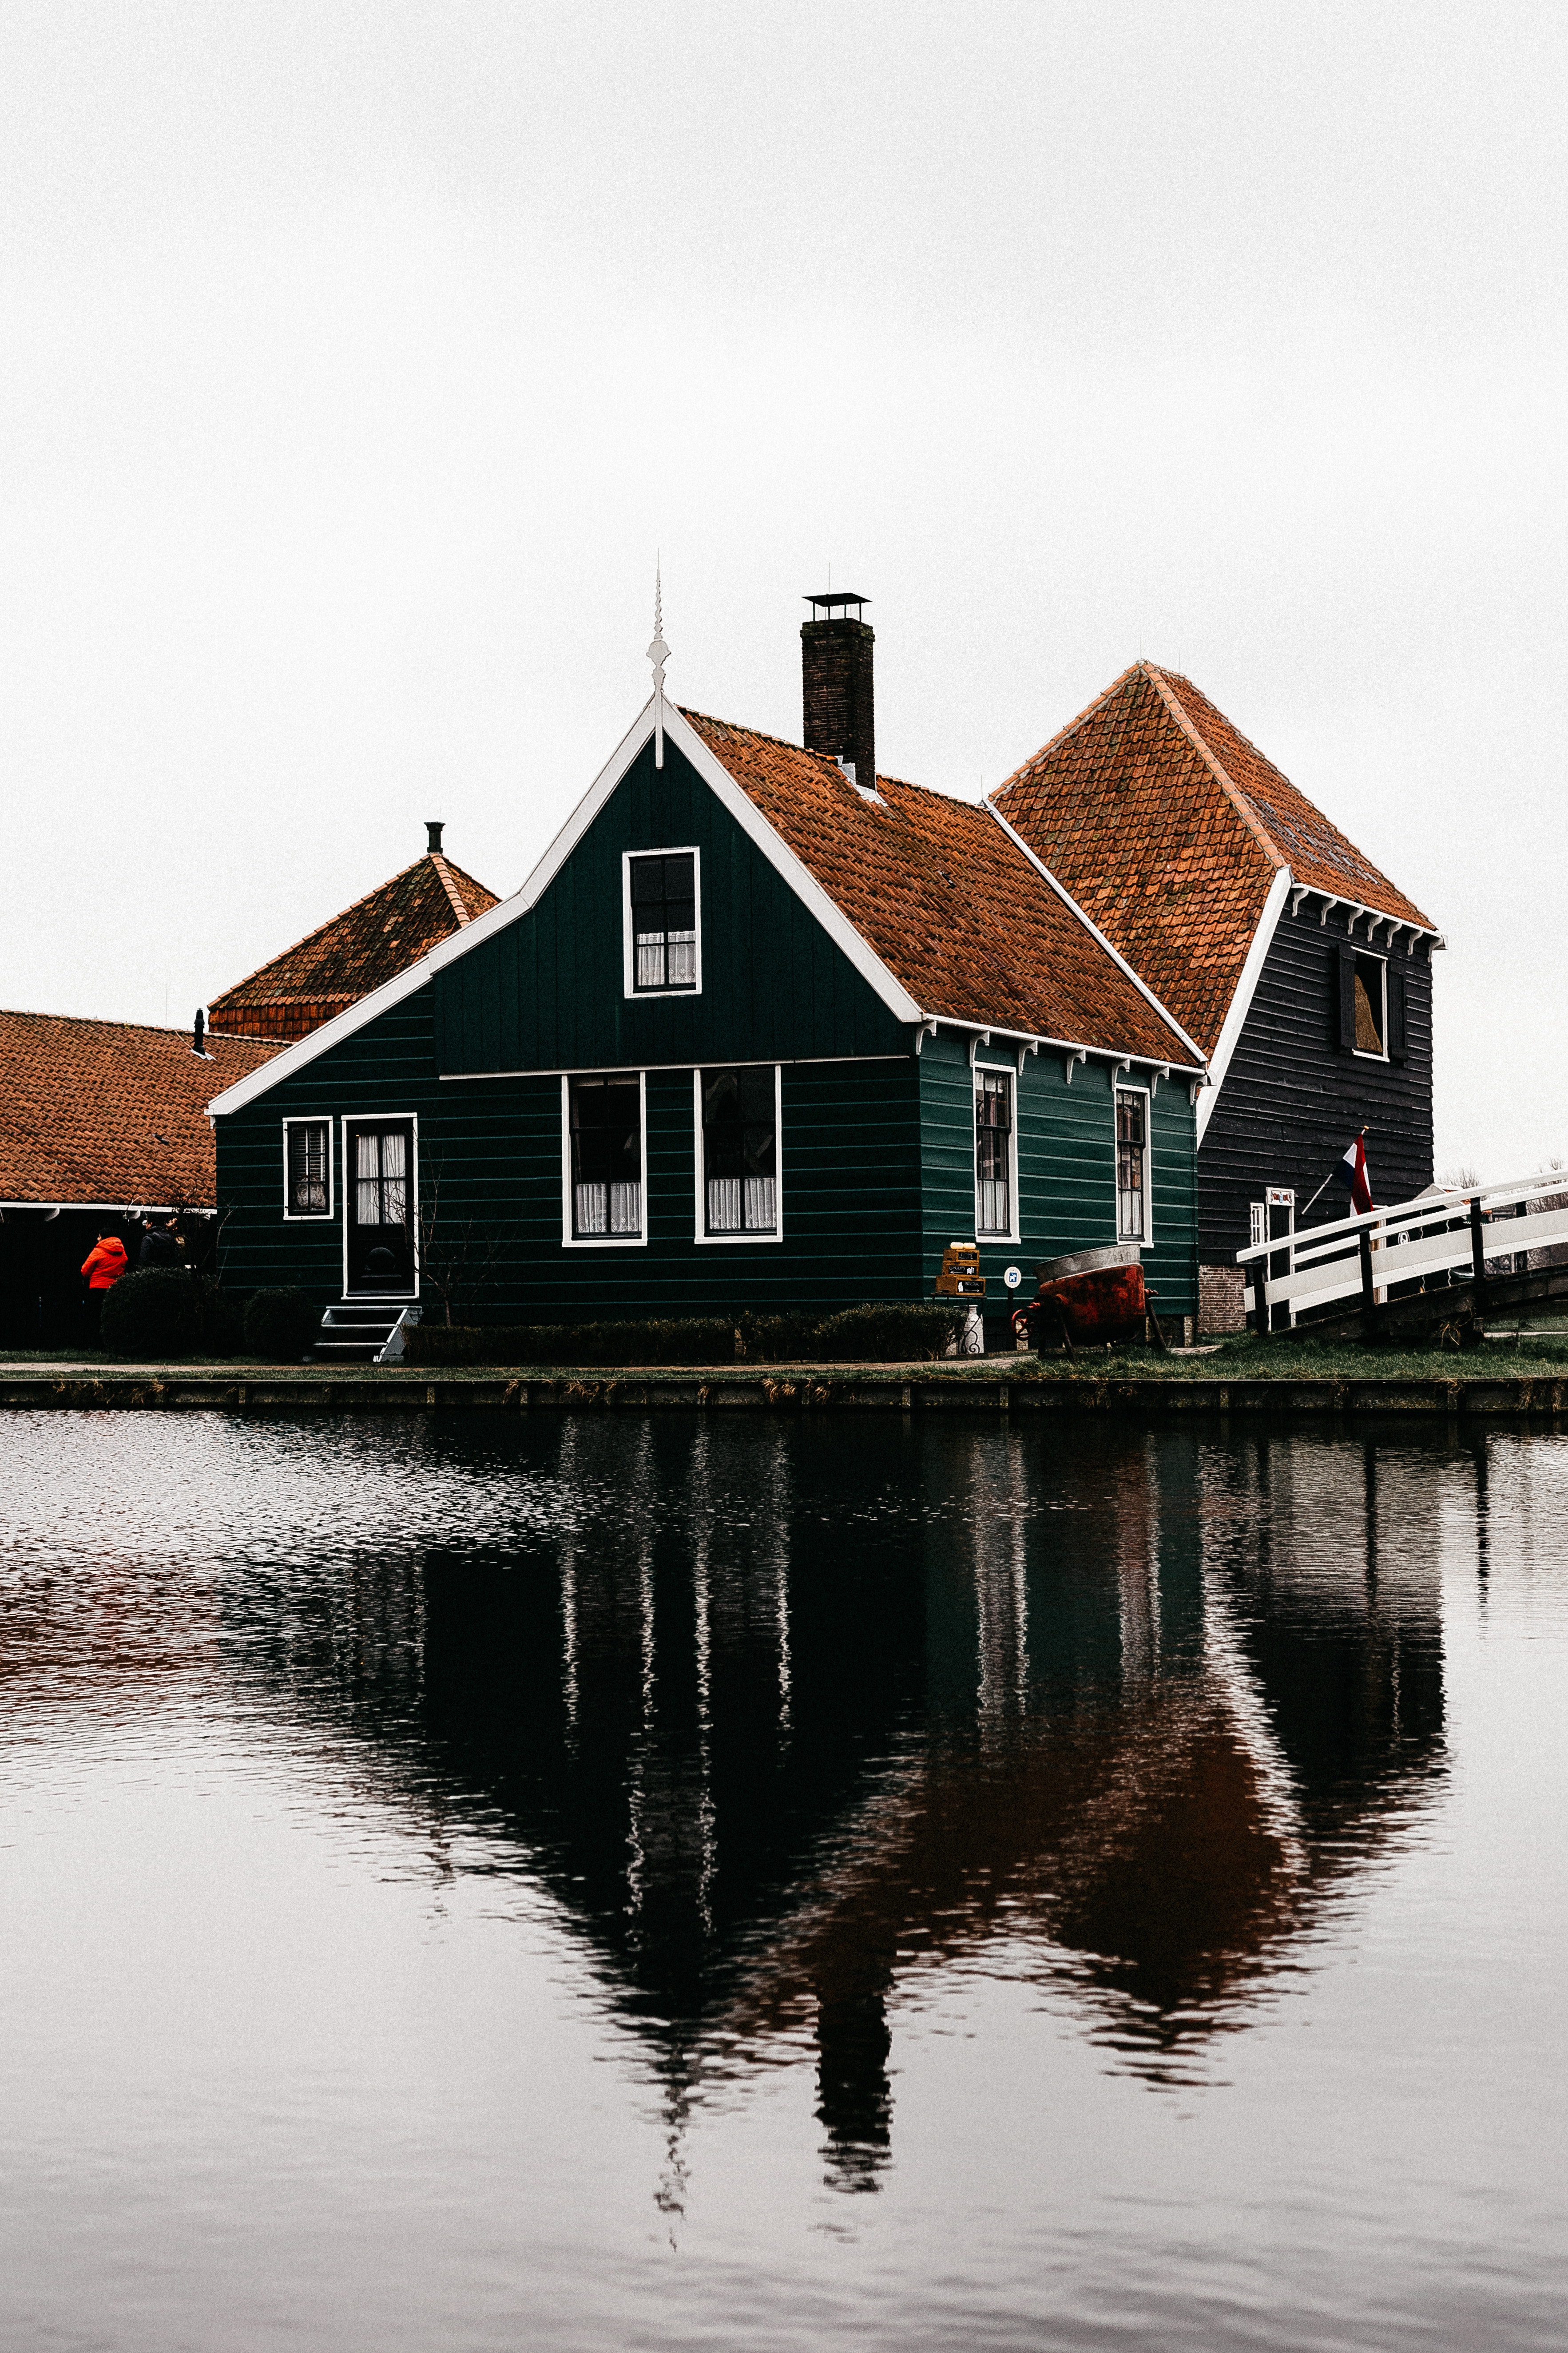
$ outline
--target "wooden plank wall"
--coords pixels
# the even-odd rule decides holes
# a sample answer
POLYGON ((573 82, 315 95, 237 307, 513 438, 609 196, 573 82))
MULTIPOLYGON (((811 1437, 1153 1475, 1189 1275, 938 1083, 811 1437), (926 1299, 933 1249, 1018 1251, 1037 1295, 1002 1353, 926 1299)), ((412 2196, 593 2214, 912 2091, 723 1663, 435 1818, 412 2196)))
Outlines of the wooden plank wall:
MULTIPOLYGON (((1019 1264, 1031 1293, 1033 1268, 1042 1259, 1116 1241, 1113 1087, 1105 1062, 1077 1065, 1069 1084, 1061 1055, 1042 1050, 1025 1057, 1017 1094, 1020 1241, 981 1244, 981 1264, 988 1282, 987 1310, 1006 1295, 1002 1276, 1007 1264, 1019 1264)), ((932 1288, 946 1242, 974 1236, 974 1115, 967 1043, 944 1032, 925 1041, 920 1062, 923 1196, 923 1251, 927 1292, 932 1288)), ((1160 1313, 1181 1316, 1196 1312, 1195 1192, 1193 1149, 1194 1113, 1185 1084, 1170 1081, 1155 1089, 1151 1118, 1152 1241, 1143 1255, 1147 1279, 1158 1288, 1160 1313)), ((977 1058, 984 1065, 1016 1071, 1016 1056, 981 1047, 977 1058)))
MULTIPOLYGON (((1388 1203, 1414 1196, 1433 1180, 1433 973, 1429 948, 1394 956, 1405 974, 1406 1057, 1404 1064, 1355 1058, 1339 1047, 1339 952, 1347 936, 1346 923, 1331 915, 1323 926, 1310 901, 1297 915, 1283 914, 1199 1153, 1200 1257, 1205 1264, 1229 1264, 1249 1240, 1248 1205, 1272 1185, 1294 1187, 1300 1204, 1309 1199, 1364 1123, 1374 1198, 1388 1203)), ((1337 1185, 1330 1187, 1311 1215, 1313 1223, 1345 1214, 1345 1195, 1337 1185)))

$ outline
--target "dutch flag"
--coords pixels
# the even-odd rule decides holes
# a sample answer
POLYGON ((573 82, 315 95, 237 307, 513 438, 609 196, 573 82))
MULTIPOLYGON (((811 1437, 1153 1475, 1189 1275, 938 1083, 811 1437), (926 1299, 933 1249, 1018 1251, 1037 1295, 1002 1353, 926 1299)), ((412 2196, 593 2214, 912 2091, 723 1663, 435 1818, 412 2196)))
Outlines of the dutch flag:
POLYGON ((1374 1206, 1371 1191, 1363 1130, 1356 1137, 1334 1169, 1334 1176, 1351 1195, 1353 1212, 1363 1213, 1372 1210, 1374 1206))

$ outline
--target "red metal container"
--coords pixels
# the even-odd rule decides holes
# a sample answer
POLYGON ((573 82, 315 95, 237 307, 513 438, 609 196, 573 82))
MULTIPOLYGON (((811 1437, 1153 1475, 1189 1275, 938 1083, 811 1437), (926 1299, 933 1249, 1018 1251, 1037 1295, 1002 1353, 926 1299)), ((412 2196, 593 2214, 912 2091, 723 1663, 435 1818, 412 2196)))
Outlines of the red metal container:
POLYGON ((1049 1312, 1054 1304, 1073 1346, 1142 1336, 1149 1307, 1138 1246, 1133 1243, 1079 1252, 1043 1263, 1036 1270, 1040 1281, 1035 1299, 1024 1312, 1030 1321, 1031 1335, 1051 1345, 1056 1318, 1049 1312))

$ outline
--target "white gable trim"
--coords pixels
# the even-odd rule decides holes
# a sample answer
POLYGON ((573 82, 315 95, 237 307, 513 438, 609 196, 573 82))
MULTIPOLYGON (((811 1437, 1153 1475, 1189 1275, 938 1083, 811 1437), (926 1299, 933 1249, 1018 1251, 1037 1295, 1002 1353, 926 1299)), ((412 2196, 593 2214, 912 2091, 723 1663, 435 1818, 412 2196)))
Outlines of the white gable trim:
POLYGON ((1017 830, 1014 828, 989 799, 982 804, 1010 839, 1047 881, 1052 890, 1172 1030, 1190 1049, 1199 1068, 1206 1064, 1202 1050, 1108 937, 1099 928, 1017 830))
MULTIPOLYGON (((435 974, 528 913, 535 905, 599 815, 655 730, 655 705, 651 697, 598 776, 554 837, 519 891, 442 941, 419 961, 265 1063, 208 1104, 209 1116, 224 1115, 242 1109, 423 987, 435 974)), ((675 742, 703 781, 898 1020, 917 1024, 922 1011, 672 703, 663 707, 665 740, 675 742)))
POLYGON ((1260 976, 1293 883, 1289 866, 1277 870, 1210 1061, 1211 1085, 1198 1103, 1196 1131, 1198 1145, 1202 1142, 1252 1003, 1260 976))

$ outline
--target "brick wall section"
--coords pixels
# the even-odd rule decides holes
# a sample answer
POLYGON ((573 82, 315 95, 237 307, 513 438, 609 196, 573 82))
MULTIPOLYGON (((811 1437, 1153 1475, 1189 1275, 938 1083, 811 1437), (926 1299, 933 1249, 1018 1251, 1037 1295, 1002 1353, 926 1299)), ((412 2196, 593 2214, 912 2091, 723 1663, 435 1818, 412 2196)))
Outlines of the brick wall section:
POLYGON ((803 743, 806 749, 853 763, 858 786, 870 788, 876 781, 873 657, 874 633, 869 625, 846 620, 807 622, 803 625, 803 743))

